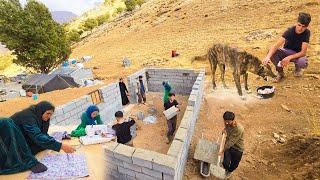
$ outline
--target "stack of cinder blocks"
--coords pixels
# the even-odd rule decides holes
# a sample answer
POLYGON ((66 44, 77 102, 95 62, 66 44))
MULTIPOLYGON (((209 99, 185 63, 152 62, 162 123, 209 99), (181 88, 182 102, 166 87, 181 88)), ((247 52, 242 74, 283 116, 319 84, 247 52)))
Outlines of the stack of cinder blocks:
POLYGON ((118 179, 124 180, 128 179, 155 180, 171 180, 175 179, 175 174, 177 162, 176 158, 170 156, 147 150, 138 148, 131 147, 113 142, 111 142, 103 146, 105 153, 106 169, 106 173, 107 179, 118 179))
POLYGON ((92 104, 91 97, 87 95, 80 98, 74 100, 66 104, 59 106, 56 108, 53 116, 50 121, 51 121, 52 124, 61 125, 66 125, 79 124, 80 122, 80 118, 83 112, 85 112, 88 106, 92 104))
POLYGON ((191 69, 182 69, 162 68, 149 68, 145 70, 148 75, 148 85, 149 91, 154 92, 162 92, 163 90, 162 82, 164 81, 168 81, 170 85, 171 85, 173 89, 171 91, 176 93, 177 94, 185 95, 189 95, 192 89, 192 85, 193 85, 196 79, 198 74, 193 70, 191 69))
POLYGON ((122 102, 120 93, 119 84, 117 83, 112 83, 107 86, 105 86, 99 89, 102 96, 103 102, 104 103, 99 104, 100 113, 103 121, 106 124, 110 123, 115 118, 114 115, 116 111, 121 111, 122 109, 122 102))

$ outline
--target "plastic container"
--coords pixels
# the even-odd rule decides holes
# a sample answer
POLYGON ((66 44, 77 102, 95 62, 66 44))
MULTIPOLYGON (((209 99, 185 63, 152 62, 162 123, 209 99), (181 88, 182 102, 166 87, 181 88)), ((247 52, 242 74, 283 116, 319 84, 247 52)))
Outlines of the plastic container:
POLYGON ((266 99, 271 98, 275 95, 275 90, 272 92, 268 94, 262 94, 258 93, 259 90, 263 90, 267 88, 270 89, 275 88, 272 86, 260 86, 262 87, 258 87, 257 90, 257 94, 262 97, 264 98, 262 99, 266 99))

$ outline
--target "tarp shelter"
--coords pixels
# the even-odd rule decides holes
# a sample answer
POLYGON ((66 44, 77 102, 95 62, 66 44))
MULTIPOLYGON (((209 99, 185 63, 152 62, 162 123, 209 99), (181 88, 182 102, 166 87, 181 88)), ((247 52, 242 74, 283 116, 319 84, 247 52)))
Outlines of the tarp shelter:
POLYGON ((59 68, 50 73, 51 74, 64 75, 71 76, 77 84, 83 84, 83 81, 89 79, 93 79, 93 74, 91 69, 90 68, 86 68, 68 67, 61 67, 63 68, 59 68))
POLYGON ((30 76, 27 80, 22 86, 23 90, 30 91, 34 93, 43 93, 52 91, 57 90, 65 89, 71 87, 79 87, 79 86, 74 80, 71 76, 55 74, 35 74, 30 76))

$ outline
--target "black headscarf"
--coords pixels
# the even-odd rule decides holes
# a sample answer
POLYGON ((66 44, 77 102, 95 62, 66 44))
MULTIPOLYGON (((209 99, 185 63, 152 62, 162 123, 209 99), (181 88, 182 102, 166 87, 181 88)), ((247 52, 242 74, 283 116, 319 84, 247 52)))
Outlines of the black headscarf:
POLYGON ((46 101, 42 101, 38 103, 38 104, 30 106, 30 107, 14 114, 11 117, 17 125, 22 125, 27 124, 32 125, 36 125, 41 129, 42 133, 47 133, 49 128, 50 120, 46 121, 45 122, 42 118, 42 116, 46 111, 51 110, 53 110, 53 112, 55 108, 50 102, 46 101))

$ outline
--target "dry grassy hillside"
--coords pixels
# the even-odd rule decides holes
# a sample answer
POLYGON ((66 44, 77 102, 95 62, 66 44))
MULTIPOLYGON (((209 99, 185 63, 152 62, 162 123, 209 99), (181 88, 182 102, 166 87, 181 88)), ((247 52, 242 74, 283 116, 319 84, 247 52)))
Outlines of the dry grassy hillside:
MULTIPOLYGON (((107 82, 115 81, 121 76, 125 76, 143 67, 149 66, 205 68, 210 75, 209 63, 205 61, 199 61, 191 62, 194 56, 203 55, 213 43, 226 43, 248 51, 262 59, 270 46, 279 37, 286 28, 294 24, 298 13, 302 11, 309 12, 312 16, 310 27, 312 33, 308 54, 310 62, 305 74, 315 74, 319 76, 320 60, 320 2, 316 0, 248 0, 244 1, 228 0, 150 0, 133 14, 115 21, 105 26, 98 32, 78 43, 74 49, 72 56, 78 58, 84 55, 91 55, 95 58, 85 65, 94 68, 95 75, 107 82), (123 68, 120 63, 125 56, 133 60, 133 65, 129 68, 123 68), (176 58, 169 57, 174 48, 182 55, 176 58)), ((319 145, 312 150, 304 148, 311 144, 319 144, 320 126, 320 103, 320 92, 319 79, 307 76, 296 79, 289 74, 285 82, 276 85, 278 95, 274 99, 256 104, 245 103, 244 107, 238 108, 237 104, 231 104, 214 100, 206 102, 200 119, 196 127, 195 140, 199 138, 203 129, 208 129, 207 133, 214 132, 221 126, 221 122, 212 123, 207 116, 214 117, 220 117, 222 111, 228 108, 235 110, 239 116, 245 127, 247 136, 245 140, 246 152, 238 170, 235 172, 234 179, 315 179, 320 177, 319 152, 319 145), (281 145, 272 142, 272 132, 280 132, 286 135, 289 144, 281 145), (292 108, 294 113, 287 113, 280 108, 283 103, 292 108), (205 114, 208 105, 210 105, 212 114, 205 114), (309 158, 307 153, 303 149, 309 150, 314 158, 309 158), (293 161, 294 157, 298 157, 299 164, 293 161)), ((61 104, 83 95, 95 88, 72 89, 48 93, 39 97, 61 104)), ((8 115, 34 102, 25 99, 21 101, 17 99, 0 104, 0 115, 8 115)), ((199 179, 197 164, 192 158, 196 141, 192 144, 185 174, 185 179, 199 179)), ((250 75, 250 84, 254 87, 265 83, 250 75)), ((231 86, 235 86, 229 81, 231 86)))

